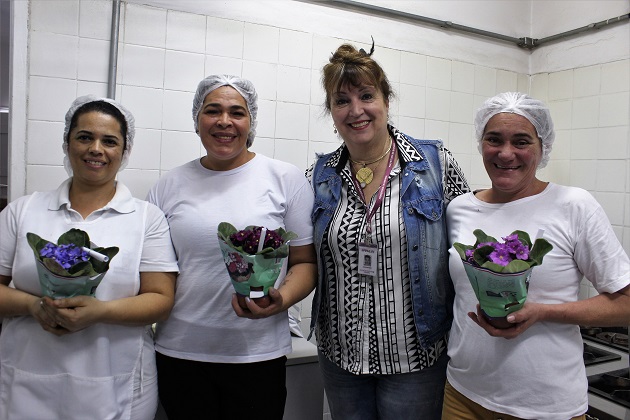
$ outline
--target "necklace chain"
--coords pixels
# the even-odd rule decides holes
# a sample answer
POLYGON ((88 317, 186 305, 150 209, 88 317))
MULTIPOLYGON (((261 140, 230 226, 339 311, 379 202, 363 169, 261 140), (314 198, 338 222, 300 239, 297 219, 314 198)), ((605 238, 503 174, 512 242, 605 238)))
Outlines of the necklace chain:
MULTIPOLYGON (((352 163, 358 165, 362 165, 362 167, 355 173, 355 177, 359 183, 362 189, 364 188, 372 182, 374 175, 373 170, 366 166, 380 161, 389 154, 393 146, 393 140, 389 137, 390 141, 390 145, 383 155, 376 159, 372 161, 367 161, 363 162, 355 161, 350 158, 349 159, 352 163)), ((375 169, 379 167, 380 163, 375 169)))
POLYGON ((354 164, 361 165, 364 167, 371 164, 375 163, 381 160, 387 155, 388 155, 391 150, 393 143, 393 142, 390 136, 389 138, 390 140, 390 144, 388 148, 381 156, 374 160, 367 162, 369 161, 356 161, 351 158, 348 159, 354 164))

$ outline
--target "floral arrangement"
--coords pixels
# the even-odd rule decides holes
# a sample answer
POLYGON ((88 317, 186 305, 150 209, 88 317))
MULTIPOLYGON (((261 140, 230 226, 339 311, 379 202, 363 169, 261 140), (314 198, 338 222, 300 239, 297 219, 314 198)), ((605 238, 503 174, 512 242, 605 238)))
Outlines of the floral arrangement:
POLYGON ((512 325, 506 321, 506 315, 523 307, 526 300, 531 273, 534 267, 542 264, 543 258, 553 247, 548 241, 542 238, 543 231, 539 232, 538 237, 533 244, 528 233, 517 230, 502 238, 504 242, 499 242, 493 237, 486 235, 482 230, 478 229, 473 231, 477 240, 474 245, 467 245, 460 243, 453 244, 463 262, 466 273, 484 314, 489 323, 498 328, 508 328, 512 325))
POLYGON ((486 235, 481 229, 477 229, 472 232, 478 240, 472 246, 454 242, 454 247, 458 252, 461 258, 476 267, 482 267, 498 273, 516 273, 525 271, 532 267, 542 264, 543 257, 554 247, 546 240, 540 237, 532 244, 529 234, 518 230, 503 238, 504 242, 499 242, 493 237, 486 235))
POLYGON ((219 243, 229 276, 236 291, 240 306, 246 309, 245 297, 250 297, 261 307, 269 306, 268 290, 276 281, 282 268, 282 264, 289 254, 289 241, 297 237, 295 233, 286 231, 282 228, 272 230, 259 226, 248 226, 244 229, 238 231, 231 223, 223 222, 218 225, 218 233, 219 243))
POLYGON ((33 233, 26 233, 27 241, 32 249, 36 260, 40 283, 43 294, 55 298, 82 295, 94 295, 96 288, 108 270, 111 259, 119 252, 119 247, 102 248, 93 246, 87 233, 79 229, 71 229, 59 237, 56 243, 50 242, 33 233))

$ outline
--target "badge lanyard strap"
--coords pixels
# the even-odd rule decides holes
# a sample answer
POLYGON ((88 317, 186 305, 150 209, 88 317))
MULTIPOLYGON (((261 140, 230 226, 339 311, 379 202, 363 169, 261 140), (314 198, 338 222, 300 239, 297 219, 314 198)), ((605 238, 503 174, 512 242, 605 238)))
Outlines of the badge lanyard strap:
MULTIPOLYGON (((393 168, 395 157, 397 147, 392 147, 390 153, 388 160, 388 163, 383 179, 379 188, 377 198, 373 206, 368 210, 367 215, 367 225, 366 229, 368 234, 368 239, 371 235, 371 220, 382 203, 384 197, 389 176, 393 168)), ((367 204, 363 191, 355 177, 352 177, 352 180, 359 195, 363 202, 367 204)))

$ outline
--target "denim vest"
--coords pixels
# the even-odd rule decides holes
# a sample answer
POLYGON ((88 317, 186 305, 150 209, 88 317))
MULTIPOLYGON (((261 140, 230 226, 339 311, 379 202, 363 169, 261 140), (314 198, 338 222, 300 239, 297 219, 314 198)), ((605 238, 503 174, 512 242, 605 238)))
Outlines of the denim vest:
MULTIPOLYGON (((422 347, 427 348, 444 336, 450 328, 452 320, 452 305, 454 293, 448 270, 448 243, 442 178, 443 172, 439 154, 440 140, 419 140, 406 137, 407 141, 419 152, 423 159, 418 161, 401 162, 402 194, 401 204, 407 239, 409 279, 411 286, 413 311, 416 329, 422 347)), ((312 214, 312 220, 314 228, 314 243, 317 249, 319 277, 312 305, 311 336, 316 325, 320 307, 322 289, 325 285, 324 272, 321 251, 323 236, 339 203, 342 186, 342 179, 334 167, 324 166, 335 152, 320 156, 314 166, 311 182, 315 193, 315 201, 312 214)))

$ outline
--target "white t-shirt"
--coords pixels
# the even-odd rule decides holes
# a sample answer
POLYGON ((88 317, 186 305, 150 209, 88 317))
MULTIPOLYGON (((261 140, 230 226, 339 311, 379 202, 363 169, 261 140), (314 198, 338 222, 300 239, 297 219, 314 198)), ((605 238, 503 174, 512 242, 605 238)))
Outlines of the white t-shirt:
MULTIPOLYGON (((155 383, 154 352, 147 326, 128 326, 100 323, 60 338, 44 330, 32 316, 5 317, 0 342, 0 418, 50 418, 81 419, 87 411, 94 418, 130 418, 133 406, 139 404, 135 397, 157 400, 157 389, 148 382, 155 383), (132 392, 136 387, 142 390, 139 394, 132 392)), ((178 272, 178 267, 170 240, 167 222, 162 212, 154 205, 134 198, 124 185, 118 181, 115 196, 106 206, 94 212, 84 220, 79 213, 71 209, 68 193, 71 179, 67 179, 56 191, 38 192, 18 199, 8 205, 0 215, 0 275, 11 276, 14 287, 40 297, 41 293, 33 252, 26 239, 26 232, 32 232, 47 240, 55 242, 61 234, 75 227, 87 232, 92 242, 102 247, 117 246, 121 250, 111 261, 109 270, 96 290, 98 300, 112 300, 137 295, 140 287, 139 272, 178 272)))
MULTIPOLYGON (((299 235, 290 244, 296 246, 312 244, 312 226, 310 218, 313 202, 313 192, 304 175, 295 166, 257 154, 252 160, 235 169, 227 171, 213 171, 202 166, 198 158, 170 171, 159 180, 149 193, 148 200, 162 209, 167 217, 180 268, 175 297, 175 305, 168 320, 157 325, 156 349, 167 356, 196 361, 228 363, 243 363, 269 360, 291 353, 291 342, 286 311, 265 319, 252 320, 238 317, 230 304, 234 290, 229 278, 218 243, 217 228, 220 222, 229 222, 240 230, 252 224, 272 229, 282 227, 299 235)), ((276 287, 284 276, 284 269, 277 280, 276 287)))
MULTIPOLYGON (((578 326, 549 322, 537 322, 516 339, 493 338, 467 317, 467 312, 475 311, 477 301, 457 251, 452 246, 449 251, 449 268, 455 287, 454 320, 449 342, 448 353, 451 358, 448 366, 447 377, 452 386, 464 395, 487 409, 527 419, 566 419, 583 414, 587 409, 587 383, 583 358, 583 345, 578 326)), ((544 236, 553 246, 553 250, 544 257, 543 264, 532 269, 527 301, 550 304, 577 301, 581 276, 587 277, 599 292, 615 292, 630 284, 630 262, 614 233, 602 208, 589 193, 581 189, 550 184, 541 194, 502 204, 492 204, 481 201, 470 192, 453 200, 447 208, 447 222, 449 230, 449 243, 475 244, 473 230, 480 229, 499 240, 518 229, 527 232, 534 241, 539 228, 545 230, 544 236)))

